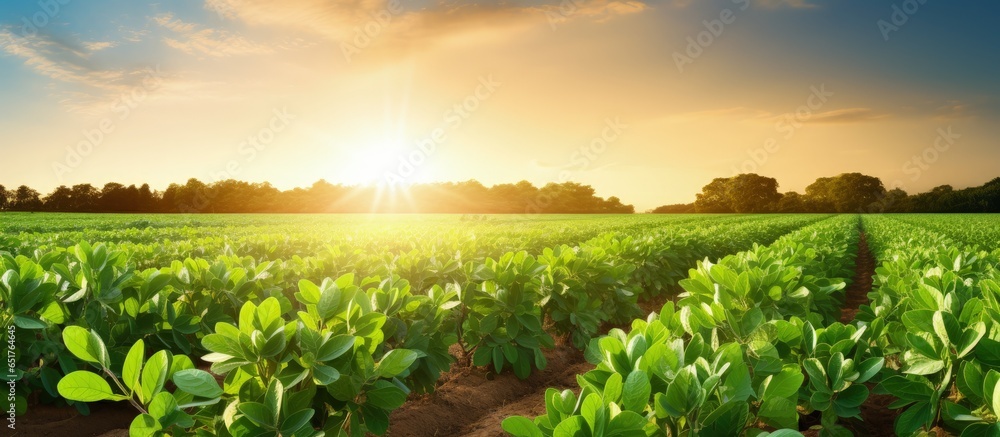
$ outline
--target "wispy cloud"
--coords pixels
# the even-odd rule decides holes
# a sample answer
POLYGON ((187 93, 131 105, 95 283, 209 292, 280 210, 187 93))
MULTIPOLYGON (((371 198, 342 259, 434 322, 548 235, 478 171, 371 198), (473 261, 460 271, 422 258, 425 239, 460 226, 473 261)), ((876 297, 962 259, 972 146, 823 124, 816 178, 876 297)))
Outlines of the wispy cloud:
MULTIPOLYGON (((791 114, 785 113, 778 113, 770 111, 739 106, 741 107, 732 107, 697 111, 671 115, 667 117, 667 121, 679 122, 726 118, 741 122, 771 122, 784 119, 791 114)), ((811 114, 807 117, 797 117, 803 123, 829 124, 838 123, 857 123, 878 120, 892 116, 885 112, 880 112, 870 108, 857 107, 833 110, 811 114)))
POLYGON ((207 28, 201 28, 196 24, 188 23, 176 18, 170 12, 153 17, 154 22, 164 28, 173 32, 177 37, 165 37, 163 41, 166 45, 189 54, 216 57, 222 57, 273 53, 275 49, 270 46, 250 41, 242 36, 226 30, 207 28))
POLYGON ((467 40, 471 43, 482 42, 482 36, 501 33, 507 34, 533 27, 548 27, 548 17, 557 16, 559 21, 586 20, 605 22, 615 17, 643 12, 650 8, 647 3, 636 0, 574 0, 571 7, 555 2, 540 6, 526 6, 503 2, 468 3, 462 2, 442 2, 436 6, 419 9, 393 8, 387 0, 205 0, 205 9, 218 13, 220 17, 242 21, 251 26, 274 27, 286 30, 308 32, 336 42, 350 41, 368 26, 379 27, 378 38, 384 48, 406 50, 430 46, 435 43, 453 43, 464 40, 461 36, 472 34, 476 36, 467 40))
POLYGON ((123 27, 119 27, 118 31, 121 35, 122 40, 129 42, 135 43, 143 41, 149 33, 149 29, 131 29, 123 27))
POLYGON ((814 114, 803 121, 805 123, 813 123, 817 124, 832 123, 855 123, 872 121, 887 118, 891 114, 876 111, 870 108, 848 108, 844 109, 833 110, 814 114))
POLYGON ((25 37, 15 34, 9 28, 0 29, 0 53, 22 59, 25 65, 37 74, 50 78, 62 86, 54 86, 53 96, 70 112, 95 114, 107 109, 108 104, 141 82, 148 74, 148 69, 140 68, 119 69, 102 67, 93 63, 89 58, 90 52, 109 47, 111 43, 87 43, 62 41, 40 33, 29 37, 25 37))
POLYGON ((94 41, 92 42, 83 42, 82 45, 90 52, 95 52, 103 50, 117 46, 117 42, 109 41, 94 41))

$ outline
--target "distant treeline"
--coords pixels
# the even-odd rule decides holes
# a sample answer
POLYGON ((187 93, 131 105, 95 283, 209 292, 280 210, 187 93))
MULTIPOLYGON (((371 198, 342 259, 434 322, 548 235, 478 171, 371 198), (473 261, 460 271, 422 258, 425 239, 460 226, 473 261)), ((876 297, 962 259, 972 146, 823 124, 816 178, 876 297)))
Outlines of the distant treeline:
POLYGON ((704 187, 692 204, 667 205, 654 209, 653 213, 765 213, 770 212, 793 213, 829 212, 848 213, 969 213, 1000 212, 1000 178, 994 179, 982 186, 956 190, 949 185, 942 185, 928 192, 911 195, 898 188, 887 190, 879 178, 858 173, 847 173, 836 176, 820 178, 807 187, 804 194, 795 192, 779 193, 776 179, 752 174, 743 174, 729 178, 717 178, 704 187))
POLYGON ((207 184, 196 179, 190 179, 184 184, 172 184, 164 191, 152 191, 147 183, 140 186, 109 183, 100 189, 90 184, 58 187, 46 196, 25 185, 9 191, 0 184, 0 210, 18 211, 167 213, 352 213, 385 212, 410 213, 635 213, 635 207, 621 203, 618 197, 603 198, 596 196, 593 187, 571 182, 551 183, 539 188, 526 181, 513 184, 501 184, 487 187, 475 180, 457 183, 435 183, 411 185, 404 189, 336 185, 320 180, 309 187, 282 191, 267 183, 251 183, 233 180, 225 180, 207 184))

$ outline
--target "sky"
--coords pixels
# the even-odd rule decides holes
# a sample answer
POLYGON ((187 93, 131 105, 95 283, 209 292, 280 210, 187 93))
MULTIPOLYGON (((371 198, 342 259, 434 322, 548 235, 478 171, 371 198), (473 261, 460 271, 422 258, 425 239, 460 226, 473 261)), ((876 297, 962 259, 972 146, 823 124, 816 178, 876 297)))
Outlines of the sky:
POLYGON ((271 183, 281 189, 308 186, 320 179, 343 184, 399 184, 476 179, 488 185, 526 180, 536 184, 571 181, 592 185, 600 196, 617 196, 641 210, 688 201, 714 178, 752 172, 778 179, 781 191, 801 191, 818 177, 856 171, 880 177, 888 187, 916 193, 947 183, 957 188, 982 184, 1000 175, 1000 55, 1000 35, 993 30, 1000 3, 932 0, 515 0, 488 2, 409 0, 32 0, 3 2, 0 13, 0 183, 10 188, 25 184, 45 193, 62 184, 149 183, 155 190, 194 177, 209 182, 228 178, 271 183))

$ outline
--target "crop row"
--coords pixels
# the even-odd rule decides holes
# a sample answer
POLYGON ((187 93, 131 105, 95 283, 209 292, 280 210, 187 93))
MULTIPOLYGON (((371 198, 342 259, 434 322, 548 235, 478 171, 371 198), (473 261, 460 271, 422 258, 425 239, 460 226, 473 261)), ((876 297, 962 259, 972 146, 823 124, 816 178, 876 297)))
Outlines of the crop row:
MULTIPOLYGON (((870 231, 873 251, 882 264, 876 271, 874 291, 870 295, 871 305, 864 307, 858 315, 859 323, 869 326, 876 340, 874 344, 886 356, 888 372, 879 389, 898 398, 891 408, 906 408, 896 421, 895 430, 898 435, 907 436, 930 432, 938 426, 965 437, 998 435, 1000 428, 996 418, 1000 413, 1000 304, 1000 285, 996 268, 1000 263, 1000 251, 986 252, 963 244, 936 231, 941 226, 932 226, 934 230, 888 217, 865 217, 865 225, 870 231)), ((953 217, 944 222, 949 225, 948 233, 969 242, 982 233, 980 227, 953 217)), ((996 247, 997 240, 978 240, 980 247, 996 247)))
POLYGON ((726 257, 715 263, 701 262, 680 285, 686 290, 677 303, 667 303, 660 312, 632 322, 630 332, 614 329, 606 336, 592 341, 585 355, 597 368, 577 377, 581 392, 548 390, 545 397, 546 413, 534 419, 516 416, 505 419, 503 429, 516 436, 649 436, 798 435, 799 413, 820 412, 824 435, 848 434, 837 419, 857 416, 870 391, 865 384, 882 370, 884 359, 870 348, 871 330, 838 322, 845 286, 853 271, 859 224, 857 216, 841 216, 801 229, 770 244, 726 257))
MULTIPOLYGON (((0 237, 0 251, 29 256, 39 250, 46 252, 72 246, 81 241, 102 242, 109 250, 125 252, 138 269, 161 267, 175 260, 193 257, 213 258, 219 255, 250 256, 258 262, 316 255, 338 246, 368 254, 395 255, 415 250, 432 251, 439 256, 459 254, 465 261, 478 260, 508 252, 527 251, 534 255, 547 247, 568 243, 578 243, 608 232, 640 233, 665 229, 693 229, 764 220, 760 217, 735 217, 713 216, 678 217, 638 216, 615 220, 609 219, 498 220, 466 221, 453 217, 416 217, 368 218, 312 216, 286 218, 284 222, 274 222, 270 215, 258 218, 259 223, 235 225, 226 217, 210 217, 195 221, 185 220, 177 216, 145 216, 148 220, 126 221, 125 216, 101 216, 96 228, 79 231, 63 228, 61 216, 56 216, 53 230, 30 232, 16 225, 7 224, 8 229, 0 237)), ((45 230, 45 224, 24 223, 30 229, 45 230)), ((65 216, 84 220, 89 216, 65 216)))
POLYGON ((558 335, 569 335, 578 346, 585 346, 603 322, 629 320, 635 313, 637 294, 666 291, 694 260, 749 247, 754 241, 769 241, 821 217, 782 216, 685 230, 673 229, 610 233, 575 246, 553 246, 535 256, 523 251, 468 262, 435 248, 394 255, 371 254, 336 247, 313 257, 258 261, 251 257, 190 258, 159 268, 136 270, 133 253, 80 243, 69 248, 1 256, 0 321, 16 328, 18 408, 23 413, 30 392, 38 402, 68 402, 87 413, 87 403, 100 400, 129 401, 140 414, 131 426, 134 436, 180 431, 208 435, 315 435, 317 427, 330 435, 382 434, 388 426, 388 412, 402 405, 410 391, 429 391, 456 358, 447 351, 457 343, 476 365, 493 365, 498 372, 509 367, 521 378, 546 364, 541 349, 552 345, 552 338, 541 326, 550 319, 558 335), (313 283, 315 277, 337 277, 313 283))
POLYGON ((970 437, 1000 435, 1000 286, 997 279, 1000 251, 987 252, 977 249, 996 247, 989 217, 950 218, 942 223, 922 217, 867 216, 862 220, 878 262, 869 305, 863 305, 851 325, 837 323, 843 279, 850 275, 851 248, 856 238, 849 225, 824 222, 797 232, 772 244, 722 259, 718 264, 703 263, 681 284, 687 292, 676 305, 668 303, 660 313, 633 322, 631 332, 617 330, 592 342, 586 354, 597 369, 577 377, 581 392, 548 390, 545 414, 534 419, 514 416, 504 421, 504 429, 515 436, 678 435, 769 435, 796 435, 799 415, 820 412, 820 436, 852 435, 840 422, 841 418, 857 417, 870 389, 896 398, 889 408, 902 410, 895 423, 895 434, 905 436, 947 432, 970 437), (812 277, 806 284, 782 282, 781 278, 812 277))
POLYGON ((903 222, 921 227, 935 232, 951 239, 955 244, 977 250, 994 251, 1000 248, 1000 228, 996 214, 915 214, 891 216, 898 222, 903 222))

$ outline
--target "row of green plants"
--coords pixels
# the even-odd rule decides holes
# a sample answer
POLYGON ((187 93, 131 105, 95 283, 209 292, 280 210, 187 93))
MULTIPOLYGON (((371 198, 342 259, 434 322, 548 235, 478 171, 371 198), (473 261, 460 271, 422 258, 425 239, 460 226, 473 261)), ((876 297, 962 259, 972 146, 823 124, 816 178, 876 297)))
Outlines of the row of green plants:
MULTIPOLYGON (((997 240, 979 240, 976 246, 966 246, 933 230, 888 217, 865 217, 865 225, 870 231, 873 252, 882 264, 876 271, 874 289, 870 296, 871 303, 858 314, 859 323, 869 326, 875 335, 875 346, 882 350, 894 374, 882 382, 880 390, 899 399, 889 407, 903 409, 895 424, 896 433, 902 436, 934 434, 939 428, 963 437, 1000 435, 1000 387, 997 383, 1000 378, 1000 283, 997 268, 1000 263, 1000 251, 986 252, 976 247, 997 247, 997 240)), ((977 226, 963 226, 958 222, 951 222, 950 234, 966 238, 983 234, 977 226)))
MULTIPOLYGON (((894 426, 897 436, 937 435, 940 431, 963 436, 1000 435, 997 383, 1000 378, 1000 344, 996 321, 1000 319, 996 266, 1000 264, 1000 251, 978 251, 978 247, 995 248, 997 242, 983 237, 982 218, 932 226, 933 230, 902 222, 921 224, 922 218, 865 217, 864 222, 879 262, 869 306, 863 306, 852 326, 829 322, 836 312, 815 307, 808 310, 801 344, 786 322, 798 329, 802 308, 774 308, 768 293, 760 293, 747 300, 724 300, 728 290, 767 257, 747 256, 746 261, 712 276, 712 269, 692 273, 692 281, 683 282, 686 290, 696 289, 709 298, 666 305, 660 314, 634 322, 631 333, 616 331, 592 345, 587 354, 598 368, 579 378, 581 393, 550 391, 546 395, 546 415, 534 419, 511 417, 503 425, 513 435, 755 435, 767 433, 747 424, 792 428, 775 432, 795 434, 792 419, 798 414, 821 411, 821 435, 849 435, 836 418, 856 416, 871 387, 878 393, 893 395, 897 401, 888 407, 902 410, 894 426), (771 369, 785 371, 788 391, 799 386, 798 394, 779 402, 766 394, 769 388, 745 383, 744 367, 755 377, 760 368, 761 347, 768 351, 773 346, 785 360, 771 369), (776 337, 758 337, 740 325, 757 326, 762 319, 775 324, 776 337), (709 317, 715 314, 741 321, 720 334, 717 322, 709 317), (781 408, 774 405, 785 405, 786 423, 780 423, 781 408), (697 332, 703 324, 714 327, 711 332, 697 332), (713 301, 725 302, 713 314, 713 301), (965 246, 962 241, 978 241, 974 246, 965 246), (712 345, 705 354, 706 337, 712 345), (736 337, 736 345, 723 342, 736 337), (671 366, 652 365, 668 361, 671 366)), ((822 263, 833 275, 841 264, 822 263)), ((753 285, 753 273, 745 279, 753 285)))
POLYGON ((480 259, 508 252, 524 250, 536 254, 546 247, 584 241, 602 233, 623 231, 636 232, 661 228, 681 227, 685 229, 737 222, 734 217, 716 216, 626 216, 586 218, 559 216, 532 216, 521 220, 516 217, 479 222, 464 221, 455 216, 286 216, 264 216, 99 215, 47 214, 41 215, 6 216, 0 227, 0 251, 30 256, 36 250, 48 251, 72 246, 81 241, 105 243, 110 250, 126 252, 138 269, 161 267, 175 260, 190 257, 214 258, 219 255, 251 256, 259 262, 318 254, 330 246, 349 247, 364 253, 395 254, 423 248, 434 248, 441 253, 462 251, 465 260, 480 259))
POLYGON ((549 389, 545 396, 546 413, 533 419, 517 416, 504 419, 503 429, 517 437, 560 436, 768 436, 798 435, 800 414, 819 415, 822 436, 840 436, 852 434, 839 423, 844 418, 857 417, 870 392, 866 383, 879 380, 885 362, 879 350, 871 347, 874 330, 838 322, 845 286, 852 275, 859 233, 858 216, 841 216, 799 230, 771 244, 726 257, 715 263, 703 260, 680 284, 685 291, 676 303, 668 302, 660 312, 633 321, 629 332, 617 329, 591 342, 585 354, 596 369, 578 376, 579 393, 549 389))
POLYGON ((17 329, 16 383, 19 414, 23 414, 29 402, 67 403, 87 414, 90 401, 127 401, 138 411, 131 434, 270 435, 360 435, 386 432, 389 411, 399 407, 411 392, 432 391, 439 377, 455 360, 448 348, 457 344, 474 365, 490 366, 497 372, 510 369, 521 378, 546 365, 543 350, 555 342, 542 323, 550 320, 557 335, 565 335, 580 347, 587 345, 601 324, 633 317, 638 294, 665 289, 688 263, 708 253, 723 253, 735 246, 769 240, 820 218, 785 216, 710 227, 714 238, 692 230, 678 237, 667 230, 646 234, 612 234, 575 246, 555 246, 535 256, 522 251, 465 263, 457 256, 440 259, 431 252, 416 252, 409 256, 367 255, 334 248, 321 256, 264 261, 232 255, 172 261, 168 267, 136 269, 135 254, 83 242, 66 249, 36 250, 27 255, 0 254, 0 321, 17 329), (374 264, 373 275, 352 274, 374 264), (316 284, 308 278, 335 277, 316 284))

